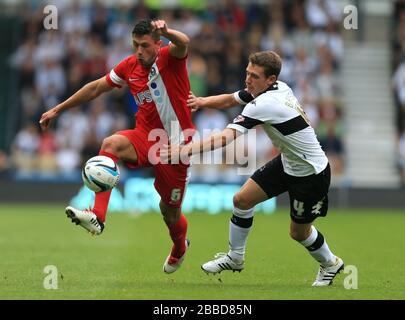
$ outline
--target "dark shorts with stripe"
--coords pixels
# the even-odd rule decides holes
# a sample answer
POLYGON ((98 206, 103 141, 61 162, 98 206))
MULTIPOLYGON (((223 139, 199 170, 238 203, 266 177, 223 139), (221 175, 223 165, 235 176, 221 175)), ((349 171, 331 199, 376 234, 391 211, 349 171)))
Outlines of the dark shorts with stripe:
POLYGON ((263 190, 267 194, 270 199, 288 191, 290 200, 290 215, 292 220, 297 223, 310 223, 317 218, 326 216, 328 209, 328 192, 330 184, 331 173, 329 164, 321 173, 302 177, 297 177, 286 174, 284 171, 281 159, 280 155, 267 163, 256 171, 251 177, 263 190))

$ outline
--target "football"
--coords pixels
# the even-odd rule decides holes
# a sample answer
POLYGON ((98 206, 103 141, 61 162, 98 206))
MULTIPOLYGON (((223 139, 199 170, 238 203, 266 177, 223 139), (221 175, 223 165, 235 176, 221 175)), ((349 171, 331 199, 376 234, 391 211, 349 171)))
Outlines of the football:
POLYGON ((115 187, 119 181, 120 175, 119 168, 117 164, 110 158, 105 156, 96 156, 89 159, 84 166, 82 172, 82 178, 85 185, 91 190, 95 192, 102 192, 107 191, 115 187))

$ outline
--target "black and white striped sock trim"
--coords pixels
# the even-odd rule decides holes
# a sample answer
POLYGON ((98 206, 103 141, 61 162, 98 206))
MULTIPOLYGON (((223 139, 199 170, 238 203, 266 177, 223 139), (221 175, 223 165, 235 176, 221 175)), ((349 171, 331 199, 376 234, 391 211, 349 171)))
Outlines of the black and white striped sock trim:
POLYGON ((317 232, 317 237, 315 241, 311 244, 305 247, 311 252, 312 251, 318 250, 317 249, 321 248, 325 241, 323 236, 321 232, 318 229, 317 232))
POLYGON ((237 226, 241 227, 242 228, 249 228, 252 226, 253 222, 253 217, 245 219, 237 216, 233 215, 231 219, 231 222, 237 226))
POLYGON ((233 216, 231 217, 231 221, 233 224, 242 228, 249 228, 252 226, 253 222, 253 216, 254 208, 249 209, 245 210, 234 207, 233 212, 233 216))

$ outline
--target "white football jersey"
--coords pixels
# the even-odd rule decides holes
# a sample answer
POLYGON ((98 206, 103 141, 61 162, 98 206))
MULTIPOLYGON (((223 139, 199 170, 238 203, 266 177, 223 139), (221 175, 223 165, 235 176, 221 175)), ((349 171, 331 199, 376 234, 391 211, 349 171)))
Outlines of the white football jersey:
POLYGON ((246 105, 240 115, 234 119, 233 123, 226 127, 231 128, 243 133, 257 125, 261 125, 273 143, 281 151, 281 157, 285 173, 294 176, 307 176, 313 174, 317 174, 324 170, 328 164, 328 160, 317 139, 316 135, 298 101, 294 95, 290 87, 282 81, 278 81, 255 98, 245 90, 240 90, 234 94, 235 99, 241 104, 246 105))

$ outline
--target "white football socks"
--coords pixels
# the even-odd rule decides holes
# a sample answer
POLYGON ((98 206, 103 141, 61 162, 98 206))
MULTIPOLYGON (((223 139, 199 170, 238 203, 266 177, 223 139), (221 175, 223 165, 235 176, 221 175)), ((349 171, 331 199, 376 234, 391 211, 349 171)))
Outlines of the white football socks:
POLYGON ((326 267, 334 265, 336 261, 336 257, 331 251, 322 234, 313 226, 311 226, 311 233, 308 238, 300 242, 304 247, 306 247, 311 256, 323 266, 326 267))
POLYGON ((230 250, 227 254, 236 262, 240 262, 244 261, 244 257, 247 239, 253 222, 253 216, 254 208, 244 210, 234 207, 233 212, 233 216, 229 224, 229 244, 230 250))

